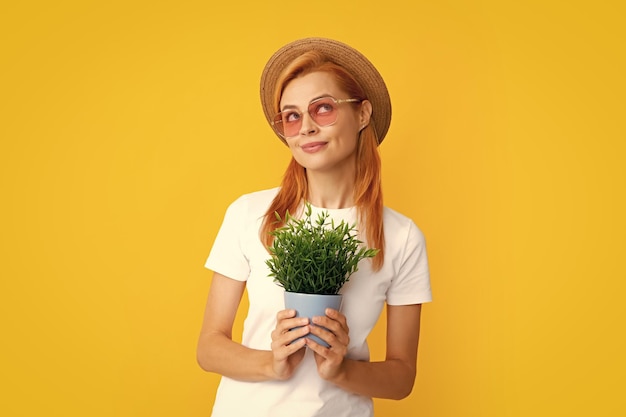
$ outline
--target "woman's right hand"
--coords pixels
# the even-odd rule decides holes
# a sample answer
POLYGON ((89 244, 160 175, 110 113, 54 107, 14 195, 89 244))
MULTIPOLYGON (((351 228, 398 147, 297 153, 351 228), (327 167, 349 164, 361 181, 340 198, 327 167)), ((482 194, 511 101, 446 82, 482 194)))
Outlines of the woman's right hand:
POLYGON ((306 349, 302 349, 306 344, 303 336, 307 335, 310 331, 308 318, 304 317, 296 317, 296 310, 282 310, 277 313, 277 322, 275 330, 271 334, 272 341, 271 346, 273 357, 273 371, 277 379, 282 380, 290 378, 296 368, 302 360, 306 349), (298 337, 300 339, 294 342, 298 337))

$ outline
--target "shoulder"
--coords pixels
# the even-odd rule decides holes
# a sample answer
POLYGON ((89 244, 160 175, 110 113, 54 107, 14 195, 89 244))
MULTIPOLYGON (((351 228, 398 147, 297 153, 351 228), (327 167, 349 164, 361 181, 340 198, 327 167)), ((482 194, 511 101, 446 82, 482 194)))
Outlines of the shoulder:
POLYGON ((279 187, 270 189, 262 190, 245 194, 242 195, 232 202, 230 206, 242 207, 244 206, 250 209, 258 208, 265 211, 276 195, 279 191, 279 187))
POLYGON ((383 218, 384 226, 392 228, 398 228, 402 229, 412 227, 417 227, 414 221, 409 217, 395 210, 385 206, 383 213, 383 218))
POLYGON ((411 218, 395 210, 388 207, 384 207, 383 218, 383 225, 386 236, 397 237, 404 237, 408 238, 409 236, 420 241, 424 241, 424 236, 422 232, 411 218))
POLYGON ((251 216, 255 218, 263 216, 279 190, 279 187, 270 189, 262 190, 241 195, 229 205, 228 212, 235 212, 241 215, 251 216))

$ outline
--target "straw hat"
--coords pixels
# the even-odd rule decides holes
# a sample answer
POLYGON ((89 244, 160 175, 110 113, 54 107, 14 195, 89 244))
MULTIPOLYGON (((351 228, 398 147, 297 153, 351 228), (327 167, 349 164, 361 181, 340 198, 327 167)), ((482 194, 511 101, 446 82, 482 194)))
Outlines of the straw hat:
MULTIPOLYGON (((343 43, 330 39, 313 37, 297 40, 282 47, 269 59, 262 73, 260 85, 261 103, 267 120, 270 124, 276 113, 273 104, 273 99, 277 78, 286 66, 303 53, 312 50, 317 50, 323 53, 333 62, 341 66, 353 75, 364 91, 373 108, 372 119, 380 144, 388 131, 391 119, 391 105, 389 93, 382 77, 373 65, 365 56, 355 49, 343 43)), ((283 138, 279 137, 285 143, 283 138)))

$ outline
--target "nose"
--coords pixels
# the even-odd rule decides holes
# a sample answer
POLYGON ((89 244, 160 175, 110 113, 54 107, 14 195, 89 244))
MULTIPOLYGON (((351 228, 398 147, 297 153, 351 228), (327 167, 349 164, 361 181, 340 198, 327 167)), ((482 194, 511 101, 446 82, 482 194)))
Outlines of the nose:
POLYGON ((318 127, 313 120, 310 115, 307 112, 302 115, 301 121, 300 134, 303 135, 310 135, 316 133, 318 129, 318 127))

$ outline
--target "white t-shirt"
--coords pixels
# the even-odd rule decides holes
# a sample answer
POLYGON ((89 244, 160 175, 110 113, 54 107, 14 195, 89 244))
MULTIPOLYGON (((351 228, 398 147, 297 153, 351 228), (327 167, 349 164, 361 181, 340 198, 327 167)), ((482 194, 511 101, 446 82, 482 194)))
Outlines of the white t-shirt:
MULTIPOLYGON (((377 321, 385 303, 392 305, 420 304, 431 301, 429 272, 424 237, 412 220, 386 207, 383 218, 386 249, 384 266, 378 271, 373 273, 370 260, 361 261, 358 269, 341 290, 343 297, 342 312, 346 317, 350 332, 349 359, 369 361, 369 350, 366 339, 377 321)), ((205 266, 210 269, 232 279, 246 282, 249 301, 249 311, 244 323, 242 344, 254 349, 270 350, 272 332, 276 323, 276 313, 284 308, 284 290, 269 277, 269 270, 265 262, 270 255, 258 237, 263 217, 278 190, 274 188, 242 196, 229 206, 205 266)), ((292 377, 287 381, 244 382, 222 377, 213 409, 212 417, 254 416, 259 417, 365 417, 373 415, 372 398, 351 394, 319 377, 312 352, 308 349, 304 358, 292 377)), ((336 222, 344 220, 350 224, 356 223, 356 208, 340 209, 324 209, 313 207, 313 219, 322 211, 327 211, 336 222)))

